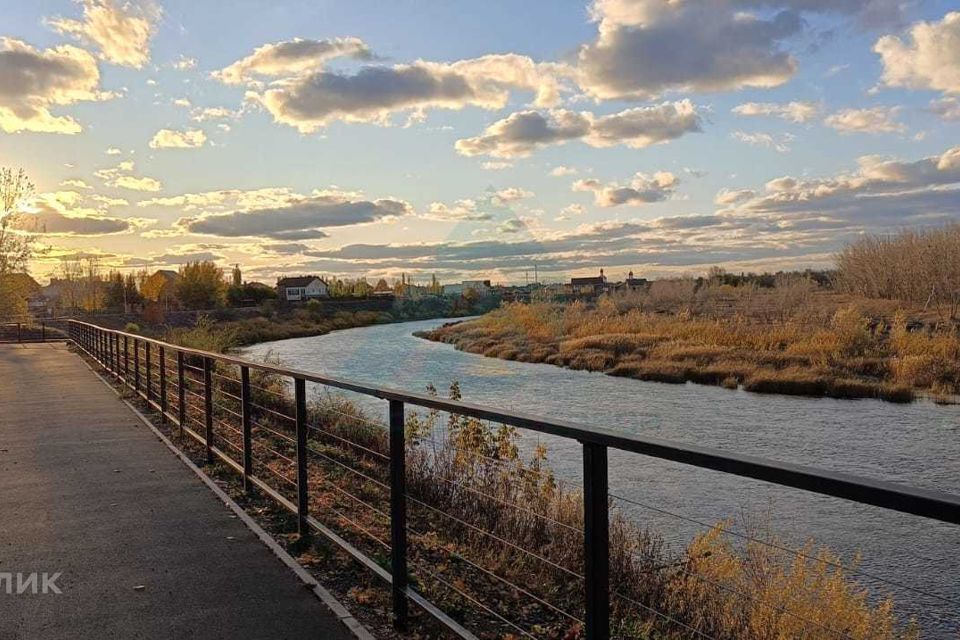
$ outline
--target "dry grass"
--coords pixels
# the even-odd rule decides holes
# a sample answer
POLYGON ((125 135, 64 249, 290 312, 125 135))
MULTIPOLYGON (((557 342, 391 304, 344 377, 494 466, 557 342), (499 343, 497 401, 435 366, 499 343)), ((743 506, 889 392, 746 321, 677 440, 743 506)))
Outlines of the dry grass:
MULTIPOLYGON (((447 612, 488 638, 515 638, 515 630, 489 616, 436 579, 441 578, 540 638, 572 640, 582 636, 581 626, 558 610, 582 619, 582 527, 582 494, 554 478, 543 447, 524 458, 514 429, 468 418, 427 413, 407 415, 410 571, 417 587, 447 612)), ((611 513, 611 581, 618 595, 612 600, 615 637, 671 639, 689 638, 689 626, 718 639, 766 640, 840 635, 861 640, 882 640, 918 637, 912 624, 900 624, 889 601, 876 602, 840 568, 839 558, 811 542, 797 555, 786 551, 770 532, 747 526, 753 537, 775 544, 734 545, 724 532, 725 522, 695 538, 685 550, 668 553, 656 533, 644 529, 615 509, 611 513)), ((385 456, 389 449, 385 429, 350 402, 337 395, 321 395, 310 401, 308 423, 317 426, 308 439, 311 512, 387 567, 390 553, 372 539, 389 540, 389 520, 359 501, 385 512, 390 508, 385 456)), ((254 374, 254 404, 267 408, 253 418, 273 431, 254 430, 254 456, 270 470, 257 473, 283 493, 292 491, 279 477, 293 475, 290 423, 278 417, 293 413, 283 382, 271 376, 254 374)), ((236 433, 218 426, 217 439, 236 440, 236 433)), ((459 398, 459 388, 453 384, 450 397, 459 398)), ((219 399, 230 409, 229 395, 219 399)))
POLYGON ((789 281, 784 287, 802 292, 785 293, 777 289, 731 293, 732 287, 706 285, 693 290, 681 281, 668 281, 675 292, 603 296, 593 307, 580 302, 565 305, 545 303, 507 305, 476 320, 446 326, 420 335, 429 339, 451 343, 462 350, 494 357, 552 364, 647 380, 741 386, 754 392, 850 398, 878 398, 908 402, 916 392, 946 400, 960 393, 960 335, 953 325, 931 324, 929 316, 890 301, 857 299, 789 281), (789 317, 783 313, 784 305, 792 311, 789 317))

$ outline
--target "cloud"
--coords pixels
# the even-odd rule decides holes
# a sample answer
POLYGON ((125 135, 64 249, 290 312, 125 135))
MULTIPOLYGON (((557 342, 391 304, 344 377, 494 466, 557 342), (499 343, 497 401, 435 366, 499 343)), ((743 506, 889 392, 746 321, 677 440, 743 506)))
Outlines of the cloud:
POLYGON ((82 125, 70 116, 58 116, 51 113, 51 108, 87 101, 99 101, 109 99, 114 95, 99 90, 100 77, 95 58, 85 50, 69 45, 60 46, 40 51, 21 41, 9 38, 0 38, 0 129, 9 133, 25 131, 67 134, 75 134, 82 131, 82 125))
POLYGON ((204 145, 207 140, 206 134, 202 130, 196 129, 192 130, 178 131, 167 129, 161 129, 154 136, 149 143, 150 148, 158 149, 175 148, 198 148, 204 145))
POLYGON ((110 147, 106 149, 105 154, 108 155, 121 155, 122 151, 118 148, 114 147, 110 147))
POLYGON ((694 105, 688 99, 676 102, 667 102, 657 105, 629 109, 606 116, 597 116, 589 112, 575 112, 567 110, 552 110, 544 114, 537 111, 516 112, 486 128, 480 136, 458 140, 454 146, 460 154, 469 156, 486 155, 503 158, 525 157, 542 147, 578 140, 594 147, 606 147, 622 145, 632 148, 641 148, 675 139, 687 133, 700 131, 700 117, 694 105))
POLYGON ((492 199, 495 204, 504 204, 518 200, 531 198, 535 196, 533 192, 517 187, 510 187, 496 191, 492 199))
POLYGON ((75 190, 41 193, 31 207, 30 211, 12 216, 11 227, 24 232, 54 236, 92 236, 125 233, 154 222, 139 218, 124 219, 105 215, 103 210, 113 204, 110 198, 105 198, 96 194, 82 194, 75 190))
POLYGON ((724 188, 717 193, 714 199, 715 204, 723 206, 728 206, 744 202, 755 196, 755 190, 749 189, 731 190, 724 188))
POLYGON ((789 143, 793 141, 794 136, 788 134, 784 134, 777 136, 765 133, 752 133, 741 131, 735 131, 730 135, 735 139, 748 145, 764 147, 773 149, 781 153, 785 153, 790 151, 789 143))
POLYGON ((160 8, 151 0, 78 0, 83 8, 83 20, 78 20, 58 17, 47 20, 47 24, 59 33, 72 36, 83 42, 96 46, 100 51, 100 57, 111 63, 141 69, 150 59, 149 45, 162 13, 160 8))
POLYGON ((577 169, 570 167, 562 165, 558 165, 550 171, 550 175, 554 177, 560 177, 574 175, 578 173, 577 169))
POLYGON ((764 103, 750 102, 739 105, 732 109, 733 113, 743 116, 772 116, 796 123, 806 123, 818 117, 822 106, 815 102, 792 101, 787 103, 764 103))
POLYGON ((335 121, 376 123, 386 126, 394 114, 410 111, 415 115, 428 109, 458 110, 473 105, 487 110, 504 108, 509 100, 511 90, 534 91, 537 104, 547 106, 557 103, 560 95, 560 78, 570 72, 562 65, 551 63, 536 63, 528 57, 511 54, 496 54, 449 63, 422 61, 392 66, 367 66, 352 74, 323 70, 319 70, 283 78, 272 83, 264 90, 250 89, 247 99, 266 108, 276 122, 292 126, 304 133, 314 132, 335 121))
POLYGON ((321 69, 328 61, 343 57, 362 60, 372 59, 373 55, 368 45, 358 38, 351 37, 317 40, 296 38, 292 40, 263 45, 254 50, 252 54, 233 63, 227 67, 211 74, 215 78, 226 84, 237 85, 244 84, 259 77, 293 76, 321 69))
POLYGON ((61 182, 60 185, 66 187, 71 187, 75 189, 81 189, 88 190, 93 188, 81 179, 68 179, 61 182))
POLYGON ((946 97, 941 99, 932 101, 930 105, 930 110, 940 116, 942 119, 950 121, 960 121, 960 99, 952 97, 946 97))
POLYGON ((505 161, 486 161, 481 163, 481 168, 494 171, 507 169, 513 167, 513 163, 505 161))
POLYGON ((588 191, 594 193, 595 203, 602 207, 610 207, 627 204, 638 205, 663 201, 672 196, 680 180, 673 173, 661 171, 649 176, 642 173, 636 173, 628 185, 624 186, 614 183, 604 184, 595 179, 579 180, 573 183, 572 187, 573 191, 588 191))
POLYGON ((293 241, 327 237, 326 228, 370 223, 411 214, 413 210, 408 202, 392 199, 365 200, 359 194, 336 191, 316 191, 308 197, 281 190, 274 193, 271 202, 224 212, 205 212, 197 216, 180 218, 175 225, 186 233, 204 234, 225 237, 267 237, 272 239, 293 241))
POLYGON ((513 218, 505 221, 497 226, 497 232, 501 234, 511 234, 518 233, 526 229, 526 225, 521 219, 513 218))
POLYGON ((183 71, 193 69, 197 67, 197 59, 181 55, 178 59, 171 64, 172 68, 183 71))
POLYGON ((203 108, 194 109, 191 115, 191 120, 202 122, 209 120, 219 119, 234 118, 239 115, 236 111, 223 107, 207 107, 203 108))
POLYGON ((113 167, 98 170, 94 172, 95 176, 102 179, 109 186, 137 191, 156 192, 162 188, 161 182, 151 177, 139 176, 134 175, 135 165, 133 161, 124 161, 113 167))
POLYGON ((599 0, 591 6, 591 15, 598 24, 599 35, 595 42, 582 46, 579 52, 580 85, 592 96, 599 99, 651 99, 669 90, 698 91, 725 91, 751 87, 773 87, 783 84, 793 76, 797 67, 797 61, 782 48, 782 41, 801 32, 803 22, 796 12, 785 10, 766 18, 736 12, 732 2, 701 2, 650 0, 599 0))
POLYGON ((911 26, 906 40, 894 35, 883 36, 875 44, 874 51, 880 55, 883 66, 882 81, 886 86, 936 90, 946 93, 960 93, 960 12, 949 12, 938 22, 919 22, 911 26))
POLYGON ((873 134, 886 133, 903 133, 907 127, 896 120, 900 107, 892 107, 878 106, 878 107, 859 109, 845 109, 832 114, 823 121, 826 125, 844 134, 853 133, 869 133, 873 134))
POLYGON ((428 219, 442 221, 486 221, 492 219, 492 215, 487 212, 479 210, 478 203, 472 199, 461 199, 455 201, 452 205, 448 205, 441 202, 434 202, 429 205, 428 212, 421 217, 428 219))

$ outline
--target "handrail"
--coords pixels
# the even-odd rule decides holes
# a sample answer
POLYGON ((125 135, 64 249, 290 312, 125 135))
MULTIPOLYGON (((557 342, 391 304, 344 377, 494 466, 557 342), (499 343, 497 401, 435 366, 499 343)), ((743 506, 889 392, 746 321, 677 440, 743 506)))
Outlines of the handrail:
POLYGON ((381 399, 405 402, 422 407, 471 417, 630 452, 821 494, 960 525, 960 496, 930 489, 924 489, 791 463, 729 452, 714 448, 631 434, 602 427, 590 427, 573 421, 556 421, 540 416, 518 412, 505 412, 476 404, 322 375, 302 370, 247 360, 239 357, 176 345, 159 340, 71 319, 70 324, 83 325, 199 357, 206 358, 359 393, 381 399))
POLYGON ((530 414, 508 412, 471 403, 333 377, 182 346, 77 320, 68 320, 69 335, 75 344, 160 412, 162 420, 172 420, 182 431, 205 446, 208 462, 218 458, 243 476, 245 488, 256 486, 297 516, 299 534, 306 536, 315 529, 392 584, 394 620, 398 630, 406 627, 408 598, 462 638, 476 637, 407 585, 407 558, 405 476, 405 431, 404 408, 406 404, 476 418, 579 441, 583 449, 583 538, 585 631, 587 640, 609 640, 609 525, 608 452, 610 448, 838 498, 960 526, 960 496, 707 447, 642 436, 569 421, 557 421, 530 414), (306 381, 389 401, 391 570, 387 570, 310 516, 308 494, 306 381), (253 474, 251 456, 252 401, 249 370, 257 370, 293 379, 295 413, 296 453, 296 500, 289 500, 253 474), (243 463, 238 463, 214 444, 212 366, 214 361, 239 366, 243 463), (203 360, 203 393, 192 393, 203 400, 204 422, 190 416, 201 430, 185 426, 185 355, 203 360), (168 355, 176 354, 177 415, 168 412, 166 371, 168 355), (159 381, 154 385, 153 368, 159 368, 159 381), (151 365, 152 346, 156 347, 157 360, 151 365))

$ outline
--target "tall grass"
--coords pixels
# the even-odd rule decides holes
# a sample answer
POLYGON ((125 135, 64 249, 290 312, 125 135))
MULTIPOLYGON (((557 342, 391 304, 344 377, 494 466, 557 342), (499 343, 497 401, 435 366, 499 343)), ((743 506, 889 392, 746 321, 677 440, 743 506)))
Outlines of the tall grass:
MULTIPOLYGON (((583 494, 554 477, 543 446, 524 454, 517 430, 465 417, 428 412, 408 414, 406 422, 410 565, 415 586, 450 614, 488 638, 518 638, 516 630, 474 604, 477 600, 536 637, 572 640, 581 636, 582 599, 583 494)), ((696 536, 684 550, 668 551, 659 536, 612 508, 610 528, 613 625, 616 638, 689 638, 691 628, 713 638, 757 640, 838 636, 869 640, 918 637, 915 626, 899 622, 891 601, 873 597, 841 568, 840 558, 810 541, 795 555, 769 532, 751 528, 753 541, 745 545, 732 544, 725 522, 696 536)), ((388 440, 386 430, 359 407, 340 395, 318 394, 308 404, 310 497, 311 512, 367 553, 387 565, 390 553, 374 540, 389 541, 388 440)), ((285 383, 272 375, 253 372, 254 424, 254 449, 258 475, 282 491, 291 491, 277 478, 292 475, 291 425, 280 416, 293 414, 285 383)), ((231 421, 231 414, 219 408, 216 437, 230 442, 225 451, 239 444, 234 430, 220 428, 220 420, 231 421)), ((232 411, 230 395, 222 394, 217 402, 232 411)), ((449 396, 459 399, 460 388, 454 383, 449 396)), ((233 374, 223 369, 218 386, 233 374)))
POLYGON ((673 311, 660 311, 664 296, 642 297, 635 293, 601 297, 594 306, 579 302, 566 305, 550 303, 509 304, 476 320, 445 326, 420 336, 456 345, 460 349, 493 357, 547 363, 642 379, 681 383, 687 381, 745 388, 751 391, 839 397, 876 397, 894 401, 910 400, 916 391, 945 398, 960 392, 960 332, 949 325, 914 327, 905 311, 891 312, 889 303, 846 298, 793 283, 786 285, 791 291, 740 292, 733 298, 721 287, 700 287, 707 291, 693 291, 674 281, 673 311), (805 301, 799 308, 793 308, 796 300, 805 301))

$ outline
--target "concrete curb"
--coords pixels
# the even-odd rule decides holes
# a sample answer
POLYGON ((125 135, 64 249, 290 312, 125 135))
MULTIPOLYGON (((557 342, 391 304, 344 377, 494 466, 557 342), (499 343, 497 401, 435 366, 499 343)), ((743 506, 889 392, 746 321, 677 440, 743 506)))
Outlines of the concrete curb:
POLYGON ((359 640, 377 640, 345 607, 284 549, 248 514, 225 492, 168 439, 140 410, 122 396, 113 385, 81 357, 85 366, 119 398, 183 464, 196 474, 201 480, 260 540, 280 560, 311 590, 314 595, 326 605, 343 625, 359 640))

